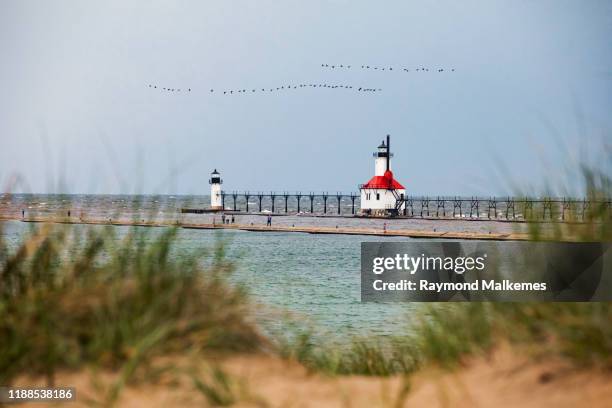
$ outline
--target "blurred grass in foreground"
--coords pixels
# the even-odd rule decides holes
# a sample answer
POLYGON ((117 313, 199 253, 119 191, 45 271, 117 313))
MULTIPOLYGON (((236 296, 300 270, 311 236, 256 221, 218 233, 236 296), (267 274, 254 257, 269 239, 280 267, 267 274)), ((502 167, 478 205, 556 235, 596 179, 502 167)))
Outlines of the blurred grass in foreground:
POLYGON ((148 364, 155 357, 211 350, 220 351, 252 351, 259 347, 263 340, 249 318, 247 295, 241 287, 228 284, 227 276, 233 271, 233 264, 226 259, 221 244, 208 252, 205 264, 202 252, 169 256, 175 246, 178 229, 130 228, 125 236, 118 237, 113 227, 76 227, 67 225, 43 224, 32 229, 17 247, 10 250, 0 229, 0 383, 8 384, 19 375, 45 375, 49 384, 53 384, 56 371, 60 369, 81 369, 89 365, 121 372, 121 378, 111 392, 111 400, 139 366, 148 364))
POLYGON ((564 222, 555 222, 550 224, 551 228, 547 228, 534 217, 527 223, 529 236, 533 240, 551 240, 556 241, 571 240, 579 242, 612 242, 612 209, 611 205, 612 195, 612 150, 608 159, 609 163, 599 163, 595 165, 582 165, 581 171, 584 187, 584 199, 590 204, 583 215, 570 209, 564 222))

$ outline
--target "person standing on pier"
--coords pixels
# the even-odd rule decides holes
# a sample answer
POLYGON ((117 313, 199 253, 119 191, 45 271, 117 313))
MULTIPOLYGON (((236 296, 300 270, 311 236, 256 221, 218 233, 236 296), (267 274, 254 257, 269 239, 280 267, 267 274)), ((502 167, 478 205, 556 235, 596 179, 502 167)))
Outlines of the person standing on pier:
POLYGON ((222 224, 225 224, 225 214, 222 214, 221 221, 222 219, 222 224))
POLYGON ((267 226, 270 226, 271 228, 272 219, 271 215, 268 215, 267 220, 267 226))
POLYGON ((235 219, 233 214, 231 217, 231 223, 234 224, 235 223, 235 219))

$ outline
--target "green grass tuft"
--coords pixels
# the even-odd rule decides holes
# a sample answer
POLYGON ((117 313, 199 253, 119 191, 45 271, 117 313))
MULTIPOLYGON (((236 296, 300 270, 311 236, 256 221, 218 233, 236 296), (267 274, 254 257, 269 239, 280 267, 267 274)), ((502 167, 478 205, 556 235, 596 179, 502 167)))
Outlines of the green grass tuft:
POLYGON ((249 319, 247 295, 241 287, 230 285, 227 278, 233 271, 233 264, 225 258, 222 245, 210 250, 206 265, 201 254, 183 254, 173 257, 178 230, 174 228, 153 231, 146 228, 130 228, 125 236, 120 237, 112 227, 79 227, 46 224, 37 228, 15 248, 9 249, 0 232, 0 355, 0 382, 7 384, 16 376, 22 374, 44 374, 52 384, 55 371, 59 368, 78 368, 89 363, 111 368, 129 366, 156 356, 180 353, 186 349, 249 351, 257 348, 263 340, 249 319))

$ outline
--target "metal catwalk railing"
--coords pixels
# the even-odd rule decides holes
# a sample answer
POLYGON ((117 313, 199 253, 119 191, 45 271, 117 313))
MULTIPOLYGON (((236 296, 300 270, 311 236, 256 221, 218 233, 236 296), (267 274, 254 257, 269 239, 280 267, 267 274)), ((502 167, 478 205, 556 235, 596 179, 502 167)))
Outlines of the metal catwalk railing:
MULTIPOLYGON (((529 220, 584 220, 594 211, 606 212, 612 217, 612 199, 594 200, 563 197, 559 198, 549 197, 492 197, 488 198, 476 197, 443 197, 413 196, 401 197, 395 194, 395 206, 389 209, 389 215, 401 217, 420 218, 430 218, 493 219, 514 221, 529 220)), ((360 197, 358 193, 270 192, 230 192, 222 191, 221 196, 223 209, 246 212, 299 213, 351 215, 359 214, 360 204, 360 197)))

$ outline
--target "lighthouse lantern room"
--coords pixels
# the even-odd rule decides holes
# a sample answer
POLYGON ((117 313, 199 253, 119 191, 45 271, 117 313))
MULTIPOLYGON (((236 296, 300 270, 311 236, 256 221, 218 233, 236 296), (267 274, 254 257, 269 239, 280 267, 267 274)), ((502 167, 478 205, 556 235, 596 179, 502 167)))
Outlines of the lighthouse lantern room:
POLYGON ((223 210, 221 190, 222 178, 221 180, 220 174, 215 168, 211 175, 211 179, 210 177, 209 183, 211 186, 211 191, 210 195, 211 203, 211 210, 223 210))
POLYGON ((361 202, 361 213, 365 215, 375 215, 379 216, 396 215, 404 208, 405 204, 403 200, 405 195, 405 188, 398 181, 394 179, 390 166, 390 159, 393 155, 390 150, 390 136, 387 134, 386 142, 383 140, 377 151, 373 154, 375 158, 375 175, 366 183, 359 186, 361 202))

